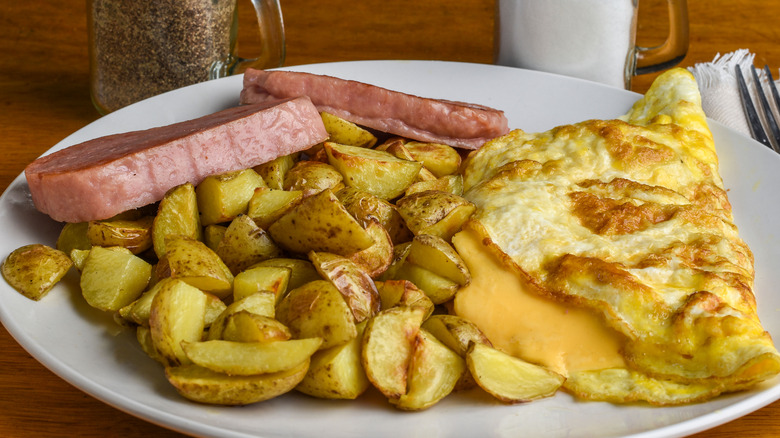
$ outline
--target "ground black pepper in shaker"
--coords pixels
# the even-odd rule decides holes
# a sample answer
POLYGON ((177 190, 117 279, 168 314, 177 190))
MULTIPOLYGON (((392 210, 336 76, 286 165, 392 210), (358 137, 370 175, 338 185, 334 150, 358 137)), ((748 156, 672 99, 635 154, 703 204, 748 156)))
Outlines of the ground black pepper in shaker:
POLYGON ((100 112, 105 114, 135 102, 173 89, 207 80, 211 63, 227 58, 231 50, 231 32, 235 16, 236 0, 89 0, 88 16, 90 32, 91 92, 93 101, 100 112))

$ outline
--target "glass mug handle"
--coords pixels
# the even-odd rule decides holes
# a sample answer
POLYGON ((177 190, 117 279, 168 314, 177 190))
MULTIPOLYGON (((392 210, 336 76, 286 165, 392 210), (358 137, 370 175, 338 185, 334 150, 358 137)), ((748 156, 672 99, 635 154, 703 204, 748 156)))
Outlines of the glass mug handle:
POLYGON ((238 22, 238 12, 237 5, 233 18, 234 22, 231 28, 231 47, 230 54, 224 59, 216 61, 212 64, 209 70, 209 79, 215 79, 241 72, 249 67, 266 68, 282 67, 286 54, 285 43, 285 33, 281 8, 278 0, 251 0, 255 10, 258 22, 261 47, 260 55, 255 58, 241 58, 233 54, 236 45, 238 22))
POLYGON ((669 68, 679 63, 687 54, 689 39, 687 0, 668 0, 670 30, 666 40, 662 45, 650 48, 636 47, 635 58, 635 75, 655 72, 669 68))

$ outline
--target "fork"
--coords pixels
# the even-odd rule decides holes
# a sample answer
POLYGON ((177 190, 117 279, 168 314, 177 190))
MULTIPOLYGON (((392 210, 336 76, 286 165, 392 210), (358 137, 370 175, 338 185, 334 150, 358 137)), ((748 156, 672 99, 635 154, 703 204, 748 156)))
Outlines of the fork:
MULTIPOLYGON (((743 108, 745 112, 752 137, 776 152, 780 153, 780 129, 774 115, 768 99, 755 67, 751 66, 752 72, 752 76, 763 117, 759 113, 751 98, 750 93, 743 75, 740 66, 736 65, 736 76, 743 108), (770 140, 767 130, 771 135, 774 140, 770 140), (767 129, 763 128, 765 124, 767 129)), ((769 67, 765 65, 764 70, 768 80, 768 85, 777 108, 780 109, 780 96, 776 87, 769 67)))

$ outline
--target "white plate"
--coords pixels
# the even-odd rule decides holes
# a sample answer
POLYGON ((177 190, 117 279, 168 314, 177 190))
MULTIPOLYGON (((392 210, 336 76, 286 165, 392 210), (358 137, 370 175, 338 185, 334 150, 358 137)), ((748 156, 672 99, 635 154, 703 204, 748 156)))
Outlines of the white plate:
MULTIPOLYGON (((504 406, 477 391, 452 395, 425 412, 414 413, 398 412, 373 391, 357 401, 322 401, 292 393, 267 402, 240 408, 226 408, 193 404, 180 397, 165 379, 161 367, 142 353, 131 330, 118 328, 110 316, 87 306, 78 292, 76 274, 72 274, 40 303, 28 300, 0 281, 0 319, 9 332, 29 353, 63 379, 106 403, 154 423, 192 435, 231 437, 319 436, 360 437, 400 436, 415 437, 453 436, 616 437, 669 437, 682 436, 713 427, 753 411, 780 398, 780 380, 776 379, 751 391, 720 397, 708 403, 661 409, 640 404, 620 406, 604 403, 576 401, 565 394, 527 404, 504 406)), ((487 65, 418 61, 371 61, 300 66, 292 69, 349 78, 424 96, 478 103, 505 110, 512 128, 536 131, 593 118, 612 118, 624 113, 639 95, 585 81, 529 71, 487 65)), ((780 283, 780 250, 775 219, 780 216, 775 188, 780 187, 780 157, 751 139, 712 122, 722 172, 742 235, 755 252, 757 301, 761 318, 767 330, 780 340, 780 297, 772 286, 780 283)), ((101 135, 172 123, 212 112, 237 103, 242 77, 230 77, 177 90, 133 105, 102 118, 66 138, 52 149, 57 149, 101 135)), ((60 226, 33 209, 25 179, 20 175, 0 198, 0 227, 4 229, 0 250, 3 257, 18 246, 36 242, 54 244, 60 226)))

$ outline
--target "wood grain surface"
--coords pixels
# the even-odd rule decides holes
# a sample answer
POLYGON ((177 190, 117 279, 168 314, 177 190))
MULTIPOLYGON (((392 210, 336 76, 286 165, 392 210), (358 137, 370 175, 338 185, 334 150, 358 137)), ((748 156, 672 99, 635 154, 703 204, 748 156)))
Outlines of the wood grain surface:
MULTIPOLYGON (((0 163, 0 191, 4 190, 26 165, 69 134, 98 118, 88 93, 88 60, 85 1, 62 0, 4 1, 0 7, 0 163)), ((287 32, 287 65, 349 60, 382 59, 427 59, 492 63, 494 50, 494 4, 492 0, 363 1, 323 0, 283 0, 283 10, 287 32)), ((115 410, 64 382, 32 358, 4 329, 0 328, 0 437, 98 437, 121 436, 127 438, 172 437, 181 435, 115 410)), ((716 55, 745 47, 756 53, 756 66, 769 65, 776 73, 780 67, 780 3, 761 0, 689 0, 690 48, 682 66, 709 61, 716 55)), ((780 436, 780 401, 744 417, 694 436, 698 437, 751 438, 780 436)), ((649 47, 662 43, 667 32, 665 0, 640 0, 638 44, 649 47)), ((640 93, 646 90, 655 75, 637 76, 632 88, 640 93)), ((248 2, 241 0, 243 29, 247 29, 253 19, 248 2)), ((251 54, 256 45, 243 30, 240 54, 251 54)))

